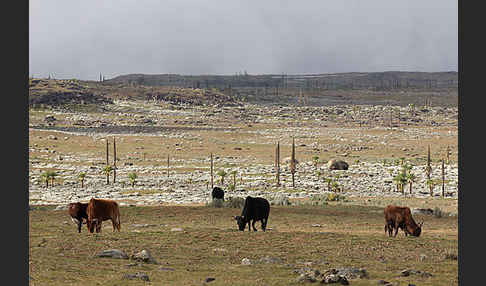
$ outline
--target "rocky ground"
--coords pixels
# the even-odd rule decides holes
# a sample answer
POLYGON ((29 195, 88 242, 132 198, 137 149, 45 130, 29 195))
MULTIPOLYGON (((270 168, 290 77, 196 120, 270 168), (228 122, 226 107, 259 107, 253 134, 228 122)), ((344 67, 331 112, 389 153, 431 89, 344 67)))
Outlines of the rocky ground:
MULTIPOLYGON (((447 198, 457 200, 458 191, 457 138, 457 107, 431 107, 367 105, 342 105, 315 107, 242 105, 238 106, 207 105, 199 106, 178 105, 157 101, 127 101, 115 100, 113 104, 103 104, 103 112, 85 113, 55 109, 45 110, 32 109, 29 113, 29 204, 63 204, 75 201, 87 201, 92 197, 109 198, 130 204, 142 205, 204 203, 210 199, 210 152, 215 153, 215 170, 224 169, 227 173, 224 186, 228 196, 262 196, 273 200, 285 196, 291 199, 309 198, 328 193, 328 184, 324 178, 330 178, 338 184, 345 197, 429 197, 431 192, 426 182, 425 167, 428 145, 432 151, 432 177, 438 182, 442 175, 440 159, 446 159, 446 148, 450 149, 450 161, 444 165, 445 176, 444 193, 447 198), (105 140, 116 136, 120 149, 117 158, 116 182, 108 184, 101 170, 105 167, 104 152, 105 140), (411 171, 417 176, 410 195, 408 183, 404 194, 397 192, 393 178, 400 170, 400 158, 404 158, 404 162, 413 165, 411 171), (291 136, 296 142, 298 164, 293 189, 289 167, 284 158, 290 156, 291 136), (281 186, 277 187, 275 181, 274 151, 277 140, 282 147, 280 176, 281 186), (350 165, 348 170, 328 170, 326 163, 331 159, 342 159, 350 165), (54 186, 47 187, 40 179, 45 170, 55 170, 58 174, 54 186), (138 175, 133 188, 127 178, 132 171, 138 175), (232 171, 236 171, 236 190, 229 190, 233 182, 232 171), (80 172, 87 173, 82 188, 78 178, 80 172), (171 156, 169 177, 167 177, 167 151, 171 156), (123 145, 131 144, 129 153, 122 150, 123 145), (152 141, 166 142, 167 147, 157 145, 152 141), (316 166, 312 157, 317 155, 319 159, 316 166)), ((433 196, 442 196, 442 181, 434 187, 433 196)), ((213 184, 221 186, 219 176, 215 175, 213 184)))

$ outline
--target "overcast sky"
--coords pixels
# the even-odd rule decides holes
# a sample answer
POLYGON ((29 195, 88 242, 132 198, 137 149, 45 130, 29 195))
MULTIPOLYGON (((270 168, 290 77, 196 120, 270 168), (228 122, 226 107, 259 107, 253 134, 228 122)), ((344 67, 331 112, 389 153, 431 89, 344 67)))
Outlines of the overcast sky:
POLYGON ((163 1, 91 0, 74 1, 30 0, 29 17, 29 75, 37 77, 74 78, 88 80, 97 80, 101 72, 107 78, 130 73, 160 74, 165 73, 194 74, 233 74, 245 71, 250 74, 285 73, 289 74, 346 72, 407 71, 458 71, 458 9, 457 0, 398 1, 382 0, 317 0, 295 1, 273 0, 258 1, 214 0, 167 0, 163 1))

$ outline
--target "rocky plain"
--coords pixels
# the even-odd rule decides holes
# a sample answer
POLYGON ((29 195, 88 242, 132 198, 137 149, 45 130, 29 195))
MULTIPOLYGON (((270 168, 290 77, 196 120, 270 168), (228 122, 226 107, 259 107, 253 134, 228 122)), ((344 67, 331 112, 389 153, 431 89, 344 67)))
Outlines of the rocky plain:
POLYGON ((284 198, 297 203, 332 193, 329 181, 333 182, 341 195, 349 200, 356 198, 381 202, 383 198, 391 199, 405 197, 424 199, 443 196, 457 205, 458 191, 458 107, 401 105, 367 105, 335 104, 326 106, 262 105, 242 102, 234 105, 210 104, 197 106, 150 100, 113 100, 113 103, 98 103, 96 111, 85 112, 59 108, 49 109, 30 109, 29 117, 29 205, 47 204, 62 205, 77 201, 87 202, 92 197, 114 199, 125 205, 204 204, 210 201, 211 185, 223 187, 228 197, 262 196, 277 204, 284 198), (407 183, 403 191, 398 192, 393 178, 400 172, 402 164, 408 164, 415 177, 412 187, 407 183), (292 139, 295 143, 297 163, 294 186, 289 167, 292 139), (329 170, 327 163, 332 159, 343 160, 349 164, 348 170, 329 170), (433 184, 428 184, 425 171, 428 148, 430 148, 433 184), (277 141, 280 146, 280 185, 277 187, 275 158, 277 141), (42 172, 53 169, 57 174, 49 186, 42 179, 42 172), (108 180, 103 170, 107 163, 108 149, 108 164, 116 168, 115 173, 111 172, 108 180), (130 172, 138 175, 133 183, 129 179, 130 172), (213 157, 213 179, 211 184, 211 153, 213 157), (80 182, 79 173, 85 173, 85 180, 80 182), (114 158, 114 141, 116 145, 116 162, 114 158), (217 175, 222 170, 226 175, 217 175))

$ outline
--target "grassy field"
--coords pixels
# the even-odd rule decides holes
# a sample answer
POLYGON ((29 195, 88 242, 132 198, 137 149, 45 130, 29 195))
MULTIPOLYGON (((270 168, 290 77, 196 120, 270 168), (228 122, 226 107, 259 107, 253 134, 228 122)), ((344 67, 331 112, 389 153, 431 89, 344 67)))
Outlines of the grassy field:
POLYGON ((323 272, 331 268, 349 267, 366 269, 370 277, 350 280, 350 285, 378 285, 378 280, 385 280, 397 285, 458 285, 458 260, 447 258, 458 254, 458 217, 445 216, 440 218, 433 216, 415 215, 417 221, 425 221, 422 234, 419 238, 405 237, 401 230, 396 238, 389 238, 384 232, 383 207, 363 206, 331 202, 325 206, 271 206, 267 232, 239 232, 232 216, 240 214, 241 210, 232 208, 214 208, 203 206, 189 206, 121 207, 121 232, 112 232, 111 222, 105 222, 101 234, 89 234, 84 226, 81 235, 77 233, 76 227, 71 221, 66 210, 56 210, 52 207, 37 206, 29 212, 29 262, 31 285, 139 285, 144 282, 139 279, 129 280, 123 279, 124 274, 147 273, 151 285, 203 285, 204 280, 209 277, 216 278, 208 285, 301 285, 296 280, 299 274, 293 271, 308 267, 323 272), (109 249, 118 249, 130 256, 144 249, 148 249, 159 264, 138 264, 133 260, 93 257, 96 253, 109 249), (400 272, 405 269, 423 271, 433 275, 426 278, 419 275, 400 277, 400 272), (271 257, 274 263, 256 263, 265 257, 271 257), (242 265, 243 257, 255 262, 250 265, 242 265), (171 231, 180 227, 183 231, 171 231))

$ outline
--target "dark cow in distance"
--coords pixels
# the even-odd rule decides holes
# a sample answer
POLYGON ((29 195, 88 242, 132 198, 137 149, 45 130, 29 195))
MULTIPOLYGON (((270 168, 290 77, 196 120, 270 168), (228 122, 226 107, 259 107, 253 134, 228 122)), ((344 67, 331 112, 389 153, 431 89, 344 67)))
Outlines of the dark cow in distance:
POLYGON ((120 231, 120 215, 118 203, 112 200, 100 199, 96 199, 92 198, 88 203, 87 212, 88 217, 87 222, 87 227, 92 234, 95 228, 97 233, 101 232, 102 221, 108 220, 112 220, 113 231, 117 230, 120 231))
POLYGON ((224 193, 223 189, 222 189, 219 187, 214 187, 212 191, 212 199, 220 199, 224 200, 224 193))
POLYGON ((417 224, 414 220, 411 213, 410 208, 391 205, 389 205, 384 209, 385 221, 385 231, 391 238, 392 234, 394 228, 395 232, 394 236, 396 236, 399 228, 403 230, 406 236, 410 234, 410 235, 414 236, 419 237, 421 233, 421 229, 423 222, 417 224))
POLYGON ((71 217, 72 221, 78 226, 78 232, 81 233, 81 228, 83 223, 83 219, 88 220, 87 209, 88 203, 83 203, 78 202, 74 203, 70 203, 69 205, 68 212, 71 217))
POLYGON ((244 231, 244 230, 248 222, 248 227, 251 232, 250 224, 252 226, 254 231, 258 231, 255 226, 256 221, 261 221, 261 226, 263 231, 265 231, 267 223, 270 210, 270 205, 268 201, 263 198, 247 196, 245 200, 244 206, 242 211, 241 216, 235 216, 234 218, 237 222, 240 231, 244 231))

